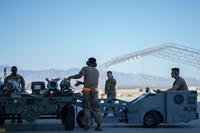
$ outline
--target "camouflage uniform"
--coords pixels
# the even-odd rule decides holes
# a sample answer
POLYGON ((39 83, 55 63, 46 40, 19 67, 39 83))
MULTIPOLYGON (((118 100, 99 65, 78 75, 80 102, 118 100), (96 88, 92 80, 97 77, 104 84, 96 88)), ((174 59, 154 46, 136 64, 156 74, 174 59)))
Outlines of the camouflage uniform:
POLYGON ((116 98, 116 90, 115 88, 116 84, 116 80, 112 77, 113 78, 109 78, 106 80, 105 87, 105 94, 107 94, 108 104, 107 102, 108 106, 105 110, 104 117, 108 115, 109 110, 111 109, 114 115, 115 115, 116 108, 112 106, 116 98))
POLYGON ((110 78, 106 80, 105 87, 105 94, 107 94, 107 98, 110 99, 115 99, 116 97, 116 89, 115 88, 116 84, 116 80, 114 78, 110 78))
POLYGON ((99 107, 98 95, 98 91, 96 89, 98 85, 99 73, 97 69, 93 67, 89 66, 86 66, 81 69, 80 73, 84 75, 84 81, 83 98, 83 108, 86 121, 86 125, 90 125, 90 117, 91 119, 90 109, 92 109, 93 115, 97 124, 97 125, 101 126, 101 120, 98 110, 99 112, 100 105, 99 107))
MULTIPOLYGON (((12 80, 18 83, 21 87, 20 86, 21 90, 21 91, 25 91, 25 82, 24 78, 20 75, 18 74, 14 75, 10 74, 12 75, 7 76, 4 81, 5 86, 10 80, 12 80)), ((18 115, 16 115, 17 118, 20 123, 22 123, 21 117, 18 113, 18 115)), ((15 121, 15 115, 12 115, 12 123, 15 121)))
POLYGON ((25 82, 24 78, 20 75, 19 74, 13 75, 12 74, 8 76, 5 78, 4 84, 6 85, 10 79, 11 80, 15 81, 20 84, 18 85, 21 85, 21 91, 24 91, 25 89, 25 82))
POLYGON ((90 91, 83 91, 83 108, 86 120, 86 122, 89 126, 91 116, 90 112, 90 108, 92 109, 92 113, 95 119, 95 121, 97 124, 101 124, 101 120, 99 114, 98 110, 99 111, 98 93, 97 90, 93 89, 90 91))

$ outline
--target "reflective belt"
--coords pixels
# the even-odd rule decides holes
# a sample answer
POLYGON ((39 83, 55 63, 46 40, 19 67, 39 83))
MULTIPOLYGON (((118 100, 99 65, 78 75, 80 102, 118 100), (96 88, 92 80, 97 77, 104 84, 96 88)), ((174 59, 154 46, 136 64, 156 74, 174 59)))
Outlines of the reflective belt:
POLYGON ((89 91, 94 90, 96 89, 87 88, 83 88, 83 91, 89 91))

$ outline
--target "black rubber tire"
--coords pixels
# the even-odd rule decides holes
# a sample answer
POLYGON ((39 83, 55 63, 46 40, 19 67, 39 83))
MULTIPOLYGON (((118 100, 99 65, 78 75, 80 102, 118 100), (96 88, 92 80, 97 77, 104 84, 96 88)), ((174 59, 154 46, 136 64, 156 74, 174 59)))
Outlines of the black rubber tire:
MULTIPOLYGON (((84 128, 85 126, 84 112, 82 109, 78 114, 76 118, 76 121, 78 125, 80 128, 84 128)), ((90 112, 91 116, 90 122, 91 126, 93 125, 94 121, 94 116, 92 112, 90 112)))
POLYGON ((143 123, 144 127, 149 128, 156 128, 159 124, 160 118, 158 114, 159 113, 157 113, 154 111, 147 113, 144 118, 144 122, 143 123))
POLYGON ((65 130, 73 130, 75 127, 75 111, 73 105, 70 110, 64 112, 63 117, 63 119, 61 119, 62 123, 64 124, 65 130))
POLYGON ((83 124, 84 116, 84 111, 82 109, 78 114, 76 118, 76 121, 77 123, 80 128, 84 128, 85 126, 84 122, 83 124))

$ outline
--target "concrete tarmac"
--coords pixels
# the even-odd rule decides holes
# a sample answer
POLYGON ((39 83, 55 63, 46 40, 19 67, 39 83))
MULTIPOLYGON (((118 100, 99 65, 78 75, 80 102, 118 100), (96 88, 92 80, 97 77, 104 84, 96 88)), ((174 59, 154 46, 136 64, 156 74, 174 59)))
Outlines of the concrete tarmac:
MULTIPOLYGON (((200 133, 200 119, 196 120, 195 120, 188 123, 184 123, 173 125, 160 125, 159 127, 155 128, 145 128, 141 126, 132 126, 125 124, 104 124, 102 133, 200 133)), ((67 132, 68 133, 72 133, 76 132, 77 133, 86 132, 90 133, 92 132, 96 132, 93 126, 90 130, 86 131, 80 128, 76 125, 75 129, 72 131, 66 131, 64 130, 64 126, 62 125, 60 120, 50 119, 52 120, 38 120, 35 122, 31 124, 25 122, 22 124, 16 124, 18 123, 12 124, 11 125, 10 120, 6 120, 5 127, 6 131, 0 131, 0 132, 13 133, 63 133, 67 132)), ((198 111, 200 114, 200 103, 198 103, 198 111)))

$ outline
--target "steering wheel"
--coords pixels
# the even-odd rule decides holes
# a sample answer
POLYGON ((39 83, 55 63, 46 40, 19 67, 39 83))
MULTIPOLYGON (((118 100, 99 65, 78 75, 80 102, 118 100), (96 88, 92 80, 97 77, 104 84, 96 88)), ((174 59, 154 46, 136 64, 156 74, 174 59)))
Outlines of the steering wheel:
POLYGON ((162 91, 158 89, 153 89, 153 91, 157 93, 161 93, 162 91))
POLYGON ((157 93, 157 89, 153 89, 153 91, 157 93))

